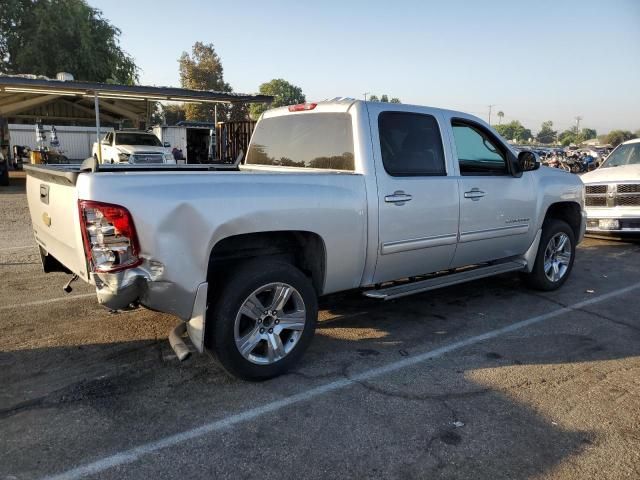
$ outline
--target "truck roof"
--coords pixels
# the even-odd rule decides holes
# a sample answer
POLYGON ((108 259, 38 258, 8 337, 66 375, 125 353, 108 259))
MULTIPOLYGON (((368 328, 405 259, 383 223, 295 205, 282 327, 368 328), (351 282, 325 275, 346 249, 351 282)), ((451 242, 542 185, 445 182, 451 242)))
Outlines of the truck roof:
MULTIPOLYGON (((312 112, 346 112, 356 104, 374 105, 380 105, 382 102, 372 102, 346 97, 337 97, 332 99, 313 102, 309 102, 301 105, 315 105, 312 112)), ((484 123, 484 121, 468 113, 464 112, 422 105, 408 104, 391 104, 387 104, 390 109, 409 110, 420 108, 426 108, 449 114, 452 116, 471 117, 475 118, 484 123)), ((293 113, 290 109, 291 106, 284 106, 271 109, 264 112, 264 118, 273 117, 293 113)))

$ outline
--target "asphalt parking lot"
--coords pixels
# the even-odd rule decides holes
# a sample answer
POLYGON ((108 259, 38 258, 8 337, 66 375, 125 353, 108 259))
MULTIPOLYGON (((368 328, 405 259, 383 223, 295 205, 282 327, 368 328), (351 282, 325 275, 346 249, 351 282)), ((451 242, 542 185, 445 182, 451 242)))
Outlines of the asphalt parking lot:
POLYGON ((177 319, 147 310, 111 314, 97 304, 91 287, 77 282, 72 295, 63 294, 64 274, 42 274, 30 227, 22 179, 13 179, 11 187, 0 190, 0 479, 92 477, 97 478, 409 478, 533 479, 640 478, 640 243, 588 239, 580 246, 572 277, 560 291, 544 294, 524 289, 516 275, 507 275, 384 303, 351 293, 323 299, 317 336, 300 366, 288 375, 262 383, 249 383, 229 378, 205 355, 195 355, 180 364, 169 347, 167 335, 177 319))

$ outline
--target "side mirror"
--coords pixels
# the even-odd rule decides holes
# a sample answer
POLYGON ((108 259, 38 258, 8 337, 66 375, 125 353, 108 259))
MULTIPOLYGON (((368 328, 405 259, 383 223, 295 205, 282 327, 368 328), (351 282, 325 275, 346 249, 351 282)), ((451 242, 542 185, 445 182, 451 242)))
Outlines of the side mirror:
POLYGON ((517 161, 517 165, 520 172, 532 171, 540 168, 540 162, 538 156, 534 152, 528 151, 523 151, 518 154, 517 161))
POLYGON ((163 145, 166 148, 170 148, 171 146, 169 142, 164 142, 163 145))
POLYGON ((101 142, 102 146, 103 145, 109 146, 110 144, 110 142, 108 140, 104 139, 101 142))

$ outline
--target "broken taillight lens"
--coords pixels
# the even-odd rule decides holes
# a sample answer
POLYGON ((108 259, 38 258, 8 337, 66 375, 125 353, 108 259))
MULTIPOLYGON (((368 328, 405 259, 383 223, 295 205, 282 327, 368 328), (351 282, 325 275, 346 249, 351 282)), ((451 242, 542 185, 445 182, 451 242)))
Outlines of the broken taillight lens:
POLYGON ((85 252, 92 270, 96 272, 113 272, 134 267, 140 264, 142 260, 139 256, 139 245, 133 221, 131 215, 127 209, 121 206, 99 202, 80 200, 79 209, 85 252))

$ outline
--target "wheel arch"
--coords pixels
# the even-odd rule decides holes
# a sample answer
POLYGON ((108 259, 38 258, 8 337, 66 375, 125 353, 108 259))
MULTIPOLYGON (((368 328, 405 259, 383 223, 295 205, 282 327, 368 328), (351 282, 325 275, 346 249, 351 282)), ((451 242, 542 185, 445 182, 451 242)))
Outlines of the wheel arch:
POLYGON ((256 258, 267 258, 284 260, 293 264, 311 279, 314 288, 319 296, 323 292, 326 274, 326 250, 325 243, 321 236, 315 232, 294 230, 270 231, 247 233, 229 236, 220 240, 213 246, 209 256, 207 272, 207 280, 210 292, 215 292, 235 266, 242 262, 256 258))
POLYGON ((566 201, 562 202, 557 202, 550 205, 547 209, 544 219, 545 220, 552 218, 564 221, 570 226, 576 239, 580 239, 582 217, 580 205, 574 201, 566 201))

